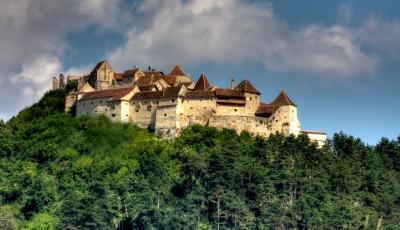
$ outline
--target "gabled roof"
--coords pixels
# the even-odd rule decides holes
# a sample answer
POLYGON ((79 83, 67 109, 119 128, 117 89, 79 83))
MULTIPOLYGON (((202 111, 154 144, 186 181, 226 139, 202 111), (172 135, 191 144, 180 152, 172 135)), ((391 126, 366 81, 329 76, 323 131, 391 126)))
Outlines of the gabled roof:
POLYGON ((98 91, 89 92, 84 94, 80 100, 80 101, 98 98, 113 98, 118 99, 116 98, 121 98, 131 92, 134 88, 132 87, 128 87, 124 88, 117 88, 104 90, 98 91))
POLYGON ((92 71, 91 70, 91 74, 95 73, 99 68, 100 70, 100 68, 103 64, 107 64, 109 63, 105 60, 103 60, 98 63, 96 65, 92 71))
POLYGON ((152 84, 160 80, 161 78, 162 80, 162 75, 150 75, 146 76, 143 76, 139 78, 136 82, 136 83, 138 86, 142 86, 152 84))
POLYGON ((243 80, 237 87, 240 91, 248 93, 252 93, 260 95, 260 92, 256 89, 255 88, 250 82, 249 80, 243 80))
POLYGON ((196 91, 206 91, 210 86, 210 85, 206 76, 204 73, 202 73, 193 90, 196 91))
POLYGON ((175 65, 169 74, 170 75, 175 75, 186 76, 186 75, 182 69, 179 65, 175 65))
POLYGON ((162 91, 163 93, 162 92, 162 97, 166 98, 173 97, 178 97, 181 90, 184 86, 180 85, 181 86, 175 86, 166 88, 162 91))
POLYGON ((269 104, 273 105, 277 105, 281 106, 288 105, 296 106, 297 107, 295 103, 290 99, 284 91, 281 91, 279 95, 276 97, 274 101, 269 104))

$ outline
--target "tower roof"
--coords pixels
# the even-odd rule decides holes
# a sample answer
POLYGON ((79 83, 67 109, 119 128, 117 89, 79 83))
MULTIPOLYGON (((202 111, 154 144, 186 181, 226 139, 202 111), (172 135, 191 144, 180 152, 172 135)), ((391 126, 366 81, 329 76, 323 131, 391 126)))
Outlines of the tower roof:
POLYGON ((207 90, 210 86, 210 85, 206 76, 204 73, 202 73, 197 82, 193 90, 196 91, 203 91, 207 90))
POLYGON ((182 69, 179 65, 175 65, 169 74, 170 75, 175 75, 186 76, 186 75, 182 69))
POLYGON ((243 80, 238 86, 237 88, 241 91, 243 92, 252 93, 260 95, 260 92, 256 89, 255 88, 250 82, 249 80, 243 80))
POLYGON ((279 95, 277 96, 273 102, 271 102, 271 105, 289 105, 296 106, 296 105, 287 95, 284 91, 281 91, 279 95))

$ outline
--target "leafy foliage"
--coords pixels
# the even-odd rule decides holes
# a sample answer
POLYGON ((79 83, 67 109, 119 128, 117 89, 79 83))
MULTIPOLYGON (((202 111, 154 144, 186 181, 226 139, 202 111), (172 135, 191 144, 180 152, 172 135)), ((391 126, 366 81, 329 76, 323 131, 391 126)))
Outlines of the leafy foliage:
POLYGON ((0 228, 5 229, 217 229, 314 229, 395 229, 399 227, 400 211, 400 138, 396 140, 383 139, 375 146, 364 145, 360 140, 342 133, 336 134, 328 145, 321 149, 309 141, 306 136, 286 137, 275 135, 269 138, 253 137, 247 133, 237 134, 233 131, 197 126, 183 130, 179 138, 171 142, 159 139, 147 131, 130 124, 114 124, 104 117, 73 117, 63 113, 63 99, 67 91, 63 89, 47 93, 40 102, 26 109, 7 123, 0 122, 0 228))

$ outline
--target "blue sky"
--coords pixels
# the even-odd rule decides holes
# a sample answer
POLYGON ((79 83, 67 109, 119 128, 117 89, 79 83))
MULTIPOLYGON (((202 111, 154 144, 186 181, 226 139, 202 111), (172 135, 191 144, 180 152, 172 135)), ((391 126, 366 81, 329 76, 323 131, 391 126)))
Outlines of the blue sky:
POLYGON ((30 0, 22 1, 6 0, 0 12, 0 40, 4 42, 0 46, 0 118, 7 119, 35 101, 50 87, 51 77, 61 72, 68 74, 88 73, 98 60, 108 59, 114 68, 121 71, 135 65, 145 67, 150 66, 168 72, 173 64, 178 63, 195 79, 204 71, 211 83, 221 87, 228 86, 232 77, 238 82, 246 77, 261 91, 264 101, 269 102, 283 89, 298 106, 302 128, 325 131, 330 135, 340 131, 359 137, 366 143, 375 144, 381 137, 396 138, 400 135, 400 90, 400 2, 394 0, 376 1, 371 0, 355 1, 282 0, 260 1, 232 0, 172 0, 168 1, 152 0, 142 1, 112 0, 70 1, 30 0))

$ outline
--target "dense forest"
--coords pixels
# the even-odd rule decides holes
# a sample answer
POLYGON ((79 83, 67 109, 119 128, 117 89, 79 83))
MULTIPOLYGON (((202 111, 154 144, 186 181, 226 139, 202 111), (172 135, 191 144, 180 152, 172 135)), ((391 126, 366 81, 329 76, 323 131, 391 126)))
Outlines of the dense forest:
POLYGON ((252 136, 247 133, 236 134, 233 130, 219 130, 207 127, 195 126, 182 131, 180 137, 172 141, 164 140, 131 124, 114 124, 105 118, 75 117, 63 113, 64 97, 69 88, 49 92, 36 104, 24 110, 7 122, 0 122, 0 229, 27 229, 31 230, 60 229, 109 229, 113 230, 142 229, 400 229, 400 137, 396 140, 383 139, 375 146, 366 145, 359 139, 341 133, 335 134, 324 148, 319 149, 304 136, 294 137, 272 136, 268 139, 252 136))

